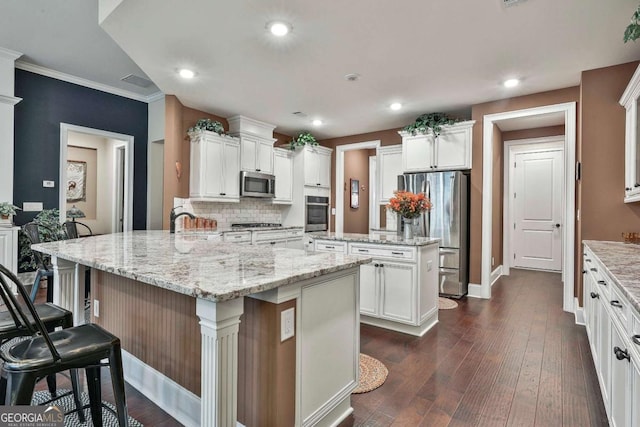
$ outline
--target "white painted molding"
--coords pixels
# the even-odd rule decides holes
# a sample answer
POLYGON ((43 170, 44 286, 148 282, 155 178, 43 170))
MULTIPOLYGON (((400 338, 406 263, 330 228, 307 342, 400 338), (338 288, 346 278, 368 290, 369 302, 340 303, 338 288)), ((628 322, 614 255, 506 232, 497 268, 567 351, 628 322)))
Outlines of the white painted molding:
POLYGON ((111 86, 99 83, 86 79, 61 72, 37 65, 32 64, 22 61, 16 61, 15 65, 16 69, 32 72, 41 75, 82 86, 119 96, 147 103, 152 102, 160 97, 165 95, 161 92, 157 92, 148 96, 143 95, 111 86))
POLYGON ((623 107, 627 107, 627 104, 631 102, 640 97, 640 64, 630 80, 630 82, 619 100, 619 104, 623 106, 623 107))
POLYGON ((188 427, 200 427, 200 421, 201 399, 196 395, 124 350, 122 350, 123 366, 126 381, 162 409, 182 424, 188 427))
POLYGON ((157 101, 165 97, 165 93, 164 93, 160 91, 154 94, 147 96, 145 102, 150 103, 157 101))
POLYGON ((22 101, 22 98, 15 97, 11 96, 0 95, 0 104, 7 104, 13 106, 22 101))
POLYGON ((585 323, 584 308, 579 306, 579 302, 577 298, 574 298, 574 305, 575 309, 574 313, 575 319, 575 323, 579 325, 585 325, 585 323))
POLYGON ((484 299, 490 299, 490 295, 486 296, 486 293, 481 285, 469 283, 468 288, 468 293, 467 295, 468 297, 484 299))
POLYGON ((14 61, 23 55, 22 53, 8 49, 6 48, 0 47, 0 58, 8 59, 10 60, 14 60, 14 61))
POLYGON ((491 274, 491 286, 493 286, 498 279, 503 275, 503 267, 504 266, 500 265, 494 269, 491 274))

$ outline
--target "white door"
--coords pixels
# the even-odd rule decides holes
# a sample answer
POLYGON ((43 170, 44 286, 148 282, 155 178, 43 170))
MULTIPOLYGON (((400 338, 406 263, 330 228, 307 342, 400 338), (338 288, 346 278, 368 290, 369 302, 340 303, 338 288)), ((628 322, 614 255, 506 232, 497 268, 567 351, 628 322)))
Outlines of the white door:
POLYGON ((513 183, 512 187, 514 228, 512 235, 513 260, 512 267, 518 267, 557 271, 561 271, 562 261, 562 226, 563 178, 564 174, 563 165, 563 150, 554 150, 551 151, 515 153, 515 165, 513 171, 513 183))

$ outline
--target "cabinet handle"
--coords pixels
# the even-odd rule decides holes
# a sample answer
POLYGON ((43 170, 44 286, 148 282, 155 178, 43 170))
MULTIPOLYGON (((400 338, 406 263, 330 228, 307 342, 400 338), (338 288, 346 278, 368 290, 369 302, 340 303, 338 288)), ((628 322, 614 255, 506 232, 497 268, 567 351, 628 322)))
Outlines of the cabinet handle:
POLYGON ((607 283, 603 280, 598 280, 597 283, 602 285, 607 286, 607 283))
POLYGON ((383 268, 384 266, 384 264, 380 264, 379 266, 383 268))
POLYGON ((319 186, 322 184, 318 183, 315 185, 319 186))
POLYGON ((277 242, 273 241, 269 243, 272 245, 275 245, 276 243, 277 242))
POLYGON ((379 267, 380 265, 377 263, 374 264, 375 267, 379 267))
POLYGON ((591 261, 591 259, 585 259, 585 261, 590 263, 591 261))
POLYGON ((226 193, 220 193, 221 196, 226 196, 226 193))
POLYGON ((599 294, 592 292, 590 294, 591 298, 596 299, 594 298, 598 298, 600 297, 599 294))
POLYGON ((435 169, 439 166, 436 165, 434 165, 433 168, 435 169))
POLYGON ((582 270, 582 274, 586 274, 587 272, 587 270, 582 270))
POLYGON ((630 191, 633 189, 629 187, 626 187, 625 189, 626 191, 630 191))
POLYGON ((325 246, 325 249, 335 249, 335 246, 325 246))
POLYGON ((640 335, 634 335, 632 338, 632 340, 635 344, 640 346, 640 335))
POLYGON ((634 186, 634 188, 640 187, 640 183, 635 183, 634 186))
POLYGON ((404 255, 404 253, 402 252, 393 252, 392 250, 391 254, 394 255, 404 255))
POLYGON ((366 249, 358 249, 358 252, 362 252, 367 253, 370 251, 366 249))
POLYGON ((618 360, 622 360, 626 359, 630 362, 631 359, 629 354, 627 350, 623 350, 620 348, 616 346, 617 347, 614 347, 613 351, 617 359, 618 360))
POLYGON ((619 308, 623 308, 623 305, 617 300, 611 300, 610 303, 613 306, 619 308))
POLYGON ((597 272, 597 268, 590 268, 590 271, 597 272))

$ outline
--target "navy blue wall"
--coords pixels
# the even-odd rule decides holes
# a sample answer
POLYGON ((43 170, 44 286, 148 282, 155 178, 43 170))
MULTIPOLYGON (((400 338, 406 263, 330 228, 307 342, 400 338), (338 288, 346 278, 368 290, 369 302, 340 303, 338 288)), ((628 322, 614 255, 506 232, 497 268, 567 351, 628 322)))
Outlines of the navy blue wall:
MULTIPOLYGON (((21 207, 23 202, 43 202, 45 209, 59 208, 60 122, 64 123, 130 135, 134 136, 134 156, 133 229, 146 229, 147 173, 147 144, 148 104, 21 70, 15 70, 15 96, 23 99, 15 107, 14 204, 21 207), (55 180, 56 188, 43 188, 42 180, 55 180)), ((21 225, 33 218, 35 213, 20 213, 15 218, 16 224, 21 225)))

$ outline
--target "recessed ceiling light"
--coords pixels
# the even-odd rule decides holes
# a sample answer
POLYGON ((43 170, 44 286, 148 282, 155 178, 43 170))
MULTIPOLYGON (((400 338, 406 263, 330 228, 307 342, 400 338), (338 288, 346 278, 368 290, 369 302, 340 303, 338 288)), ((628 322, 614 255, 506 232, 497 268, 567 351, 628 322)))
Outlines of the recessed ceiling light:
POLYGON ((274 21, 267 24, 267 27, 272 34, 278 37, 286 36, 292 29, 291 25, 281 21, 274 21))
POLYGON ((390 109, 393 110, 398 110, 402 108, 402 104, 398 103, 393 103, 390 105, 390 109))
POLYGON ((322 120, 318 119, 314 119, 312 122, 312 124, 315 126, 319 126, 323 124, 322 120))
POLYGON ((191 70, 187 69, 180 69, 179 72, 179 74, 182 78, 189 79, 193 78, 195 76, 195 72, 191 70))
POLYGON ((515 79, 509 79, 505 81, 504 81, 503 85, 507 88, 512 88, 518 85, 520 82, 519 80, 514 78, 515 79))

